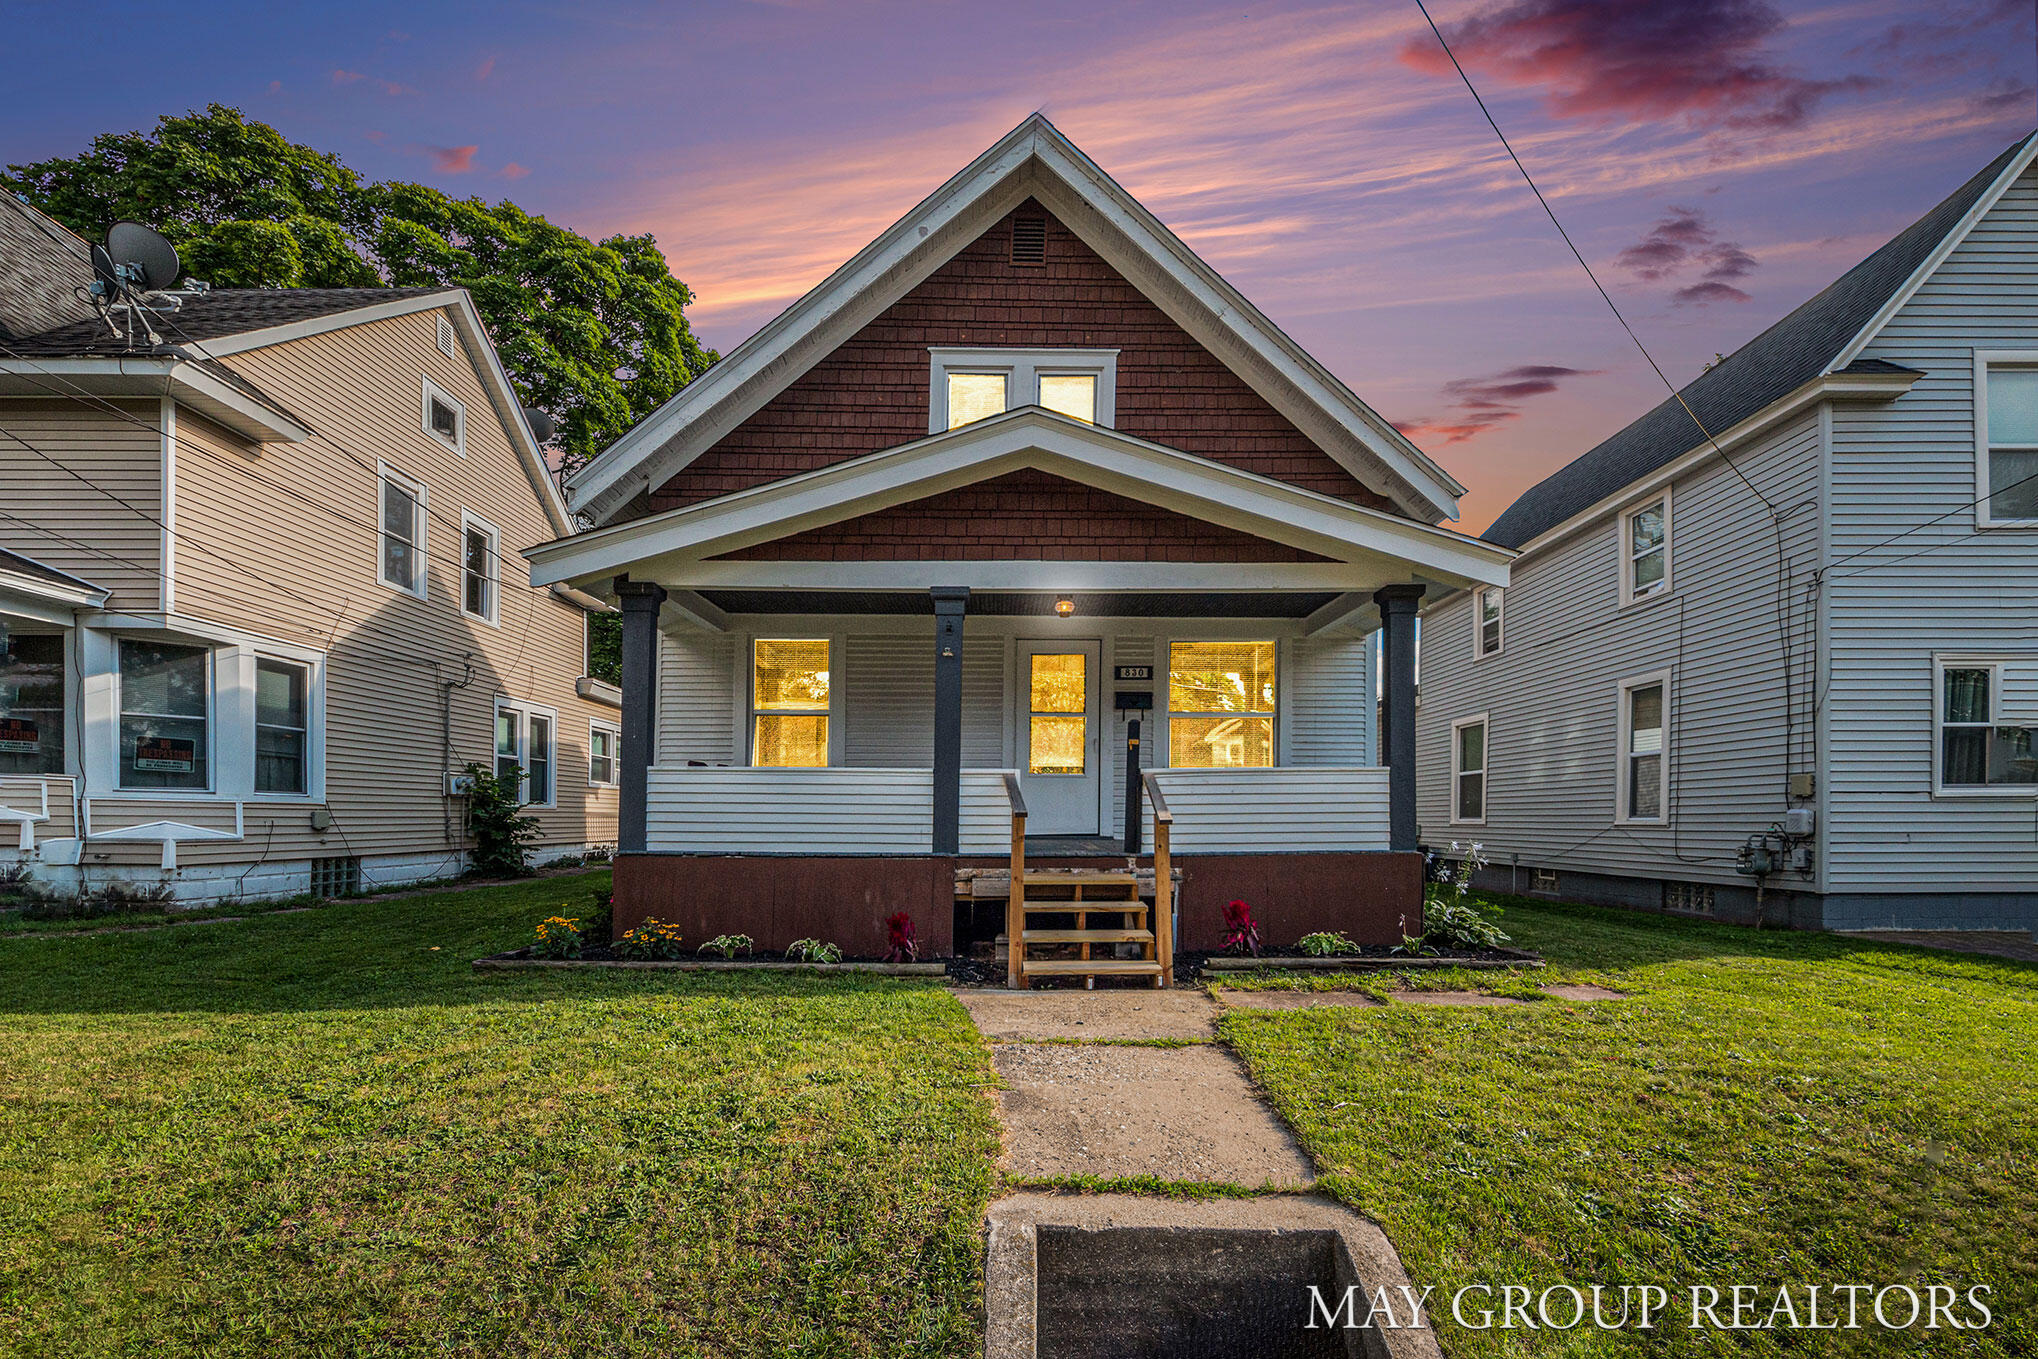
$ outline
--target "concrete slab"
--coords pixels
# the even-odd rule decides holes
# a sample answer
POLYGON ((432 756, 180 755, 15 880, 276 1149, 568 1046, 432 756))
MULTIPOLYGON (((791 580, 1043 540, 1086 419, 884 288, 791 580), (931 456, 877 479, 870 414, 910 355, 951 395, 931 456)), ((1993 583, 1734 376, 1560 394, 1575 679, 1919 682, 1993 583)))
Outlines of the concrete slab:
POLYGON ((1494 1007, 1517 1006, 1527 1003, 1519 999, 1467 991, 1403 991, 1395 993, 1395 999, 1412 1004, 1451 1007, 1494 1007))
POLYGON ((954 993, 986 1038, 994 1040, 1055 1039, 1213 1039, 1218 1008, 1201 990, 1130 991, 957 989, 954 993))
POLYGON ((1283 1011, 1323 1007, 1377 1008, 1385 1003, 1367 993, 1343 991, 1247 991, 1226 989, 1219 990, 1218 999, 1226 1007, 1283 1011))
POLYGON ((1546 994, 1558 999, 1576 1002, 1591 1002, 1627 999, 1626 993, 1591 984, 1551 984, 1539 988, 1546 994))
POLYGON ((1006 1136, 1001 1164, 1008 1173, 1027 1176, 1157 1177, 1170 1180, 1226 1182, 1246 1186, 1297 1187, 1313 1182, 1313 1166, 1270 1107, 1264 1103, 1236 1057, 1217 1045, 1165 1048, 1095 1044, 1003 1044, 993 1047, 994 1066, 1011 1087, 997 1096, 1006 1136))

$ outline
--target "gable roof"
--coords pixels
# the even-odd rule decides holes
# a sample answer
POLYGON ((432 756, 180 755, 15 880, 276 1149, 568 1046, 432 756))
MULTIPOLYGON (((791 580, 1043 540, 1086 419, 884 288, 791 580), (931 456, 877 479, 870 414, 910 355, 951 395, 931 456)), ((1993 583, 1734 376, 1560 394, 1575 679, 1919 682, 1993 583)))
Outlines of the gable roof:
POLYGON ((1452 516, 1464 488, 1297 345, 1040 115, 1034 113, 813 289, 631 430, 568 481, 576 506, 601 522, 614 519, 640 494, 661 484, 826 356, 1030 195, 1345 468, 1425 523, 1452 516))
POLYGON ((1721 435, 1827 373, 1892 373, 1904 371, 1882 361, 1856 361, 1860 350, 1929 271, 2031 162, 2038 140, 2035 133, 2012 145, 1936 206, 1832 284, 1679 390, 1685 406, 1671 397, 1522 494, 1482 535, 1489 542, 1517 549, 1706 443, 1705 435, 1692 422, 1693 413, 1714 433, 1721 435))
MULTIPOLYGON (((1025 406, 974 423, 709 500, 589 531, 527 550, 534 585, 595 583, 625 572, 668 577, 678 584, 716 574, 712 557, 1030 467, 1364 568, 1394 582, 1416 578, 1454 588, 1475 584, 1505 584, 1510 553, 1475 539, 1057 414, 1038 406, 1025 406)), ((1169 568, 1186 576, 1190 565, 1169 568)))
POLYGON ((98 316, 18 340, 6 340, 0 356, 33 372, 38 360, 73 361, 118 358, 125 364, 155 361, 199 369, 254 400, 282 410, 256 386, 221 359, 322 333, 438 308, 449 309, 499 419, 518 450, 527 475, 556 533, 571 533, 575 527, 543 453, 532 436, 513 387, 467 289, 456 287, 368 288, 222 289, 183 295, 177 310, 158 314, 156 328, 170 343, 155 349, 131 352, 98 316))
POLYGON ((101 587, 74 575, 49 566, 34 559, 0 547, 0 572, 33 580, 43 584, 84 592, 95 592, 103 597, 107 592, 101 587))

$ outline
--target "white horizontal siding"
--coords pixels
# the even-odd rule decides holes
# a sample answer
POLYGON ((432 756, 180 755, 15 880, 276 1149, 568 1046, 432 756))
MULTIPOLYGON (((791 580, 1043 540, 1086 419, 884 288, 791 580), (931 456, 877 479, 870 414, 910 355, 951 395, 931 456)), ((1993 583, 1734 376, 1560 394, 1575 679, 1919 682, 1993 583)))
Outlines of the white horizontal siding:
POLYGON ((965 769, 962 774, 959 847, 962 854, 1007 854, 1010 848, 1011 809, 1005 783, 1008 772, 1016 778, 1016 771, 965 769))
POLYGON ((1678 881, 1737 883, 1733 855, 1743 840, 1782 817, 1787 771, 1814 769, 1810 675, 1817 628, 1806 591, 1818 554, 1819 423, 1809 414, 1735 453, 1735 464, 1787 515, 1783 545, 1790 583, 1780 587, 1770 515, 1733 470, 1715 460, 1676 482, 1672 500, 1671 593, 1626 608, 1620 604, 1617 518, 1609 518, 1516 564, 1506 598, 1506 637, 1500 654, 1474 659, 1470 596, 1462 595, 1423 616, 1417 737, 1419 822, 1426 845, 1478 840, 1494 862, 1678 881), (1623 680, 1670 670, 1670 820, 1661 826, 1615 824, 1619 696, 1623 680), (1451 726, 1482 712, 1489 718, 1487 812, 1483 826, 1451 821, 1451 726), (1778 596, 1787 610, 1791 657, 1788 706, 1778 596), (1786 720, 1795 758, 1786 763, 1786 720))
POLYGON ((1289 678, 1285 697, 1289 707, 1286 762, 1300 766, 1359 766, 1373 762, 1370 739, 1375 703, 1370 637, 1322 636, 1296 639, 1288 645, 1289 678))
POLYGON ((1863 352, 1923 373, 1907 394, 1886 406, 1835 409, 1829 607, 1832 644, 1826 720, 1830 747, 1822 838, 1831 892, 2031 892, 2038 883, 2038 804, 2021 796, 1933 796, 1936 737, 1932 658, 1936 652, 2000 656, 2009 662, 1999 711, 2005 717, 2038 717, 2038 529, 1977 530, 1971 503, 1986 490, 1975 476, 1974 350, 2038 350, 2038 173, 2026 172, 1863 352))
MULTIPOLYGON (((1282 768, 1154 771, 1172 817, 1171 848, 1174 853, 1272 853, 1386 850, 1389 846, 1388 771, 1382 768, 1282 768)), ((1147 831, 1151 846, 1152 819, 1149 805, 1147 831)))
POLYGON ((726 765, 738 759, 734 708, 736 689, 733 640, 729 635, 698 632, 661 633, 658 717, 660 738, 657 744, 657 763, 681 766, 689 761, 726 765))
POLYGON ((732 768, 653 768, 649 773, 647 844, 652 851, 745 854, 924 854, 931 850, 932 772, 918 769, 766 769, 732 768))

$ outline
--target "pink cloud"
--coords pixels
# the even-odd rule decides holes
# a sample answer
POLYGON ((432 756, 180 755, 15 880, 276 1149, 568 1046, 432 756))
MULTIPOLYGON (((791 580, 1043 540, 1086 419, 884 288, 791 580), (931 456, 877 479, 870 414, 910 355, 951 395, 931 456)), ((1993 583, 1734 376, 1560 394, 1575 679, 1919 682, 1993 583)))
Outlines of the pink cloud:
POLYGON ((1462 443, 1521 416, 1521 404, 1531 398, 1555 393, 1566 380, 1600 375, 1600 370, 1582 370, 1555 364, 1518 365, 1492 374, 1448 380, 1439 391, 1452 404, 1448 413, 1393 422, 1411 440, 1432 439, 1447 445, 1462 443))
MULTIPOLYGON (((1681 117, 1696 127, 1775 131, 1799 126, 1830 95, 1866 91, 1880 82, 1858 74, 1830 80, 1810 79, 1772 64, 1763 51, 1766 41, 1786 26, 1782 15, 1764 0, 1519 0, 1441 27, 1465 68, 1494 77, 1506 85, 1543 87, 1545 106, 1554 117, 1609 122, 1621 119, 1681 117)), ((1447 56, 1426 31, 1401 47, 1402 62, 1429 75, 1455 77, 1447 56)))
POLYGON ((366 81, 385 94, 392 96, 416 93, 412 88, 397 82, 370 76, 358 71, 336 68, 330 72, 331 83, 336 86, 347 86, 366 81))
POLYGON ((491 75, 496 64, 496 56, 490 55, 481 62, 475 72, 474 79, 478 82, 486 81, 491 75))
POLYGON ((479 146, 471 144, 455 147, 424 146, 424 150, 431 158, 435 168, 444 173, 455 174, 466 173, 474 169, 474 159, 479 146))
POLYGON ((529 168, 523 166, 516 162, 512 161, 504 164, 499 172, 501 177, 512 180, 518 180, 528 176, 531 172, 529 168))

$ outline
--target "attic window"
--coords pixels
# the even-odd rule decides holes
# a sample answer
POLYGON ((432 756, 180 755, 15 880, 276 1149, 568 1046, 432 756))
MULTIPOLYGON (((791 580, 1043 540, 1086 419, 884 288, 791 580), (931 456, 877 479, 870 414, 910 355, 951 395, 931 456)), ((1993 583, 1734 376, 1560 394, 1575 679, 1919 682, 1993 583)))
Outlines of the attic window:
POLYGON ((452 320, 442 311, 436 318, 436 345, 447 357, 455 356, 455 334, 452 320))
POLYGON ((424 430, 454 451, 464 456, 464 406, 426 377, 423 382, 422 422, 424 430))
POLYGON ((1015 217, 1012 225, 1010 261, 1013 266, 1044 267, 1046 251, 1046 223, 1044 217, 1015 217))

